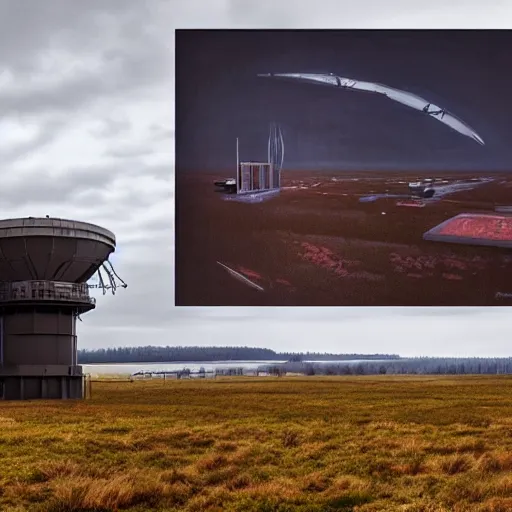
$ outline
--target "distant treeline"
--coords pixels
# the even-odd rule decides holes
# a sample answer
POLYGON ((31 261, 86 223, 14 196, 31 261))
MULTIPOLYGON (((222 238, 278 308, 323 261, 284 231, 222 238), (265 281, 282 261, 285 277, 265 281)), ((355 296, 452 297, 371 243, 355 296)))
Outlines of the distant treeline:
POLYGON ((90 350, 84 349, 78 350, 78 364, 113 363, 129 363, 174 362, 197 361, 197 362, 238 360, 243 361, 273 360, 280 361, 296 361, 311 360, 316 361, 349 360, 398 360, 400 356, 392 354, 327 354, 312 352, 301 353, 277 352, 270 349, 245 347, 186 347, 180 346, 166 347, 145 346, 147 347, 127 347, 90 350))
POLYGON ((302 373, 308 375, 368 375, 387 374, 391 375, 408 374, 418 375, 422 374, 443 375, 486 374, 512 374, 512 358, 430 358, 425 357, 408 359, 364 362, 349 364, 331 364, 327 363, 317 364, 313 363, 289 362, 269 369, 272 373, 289 372, 302 373))

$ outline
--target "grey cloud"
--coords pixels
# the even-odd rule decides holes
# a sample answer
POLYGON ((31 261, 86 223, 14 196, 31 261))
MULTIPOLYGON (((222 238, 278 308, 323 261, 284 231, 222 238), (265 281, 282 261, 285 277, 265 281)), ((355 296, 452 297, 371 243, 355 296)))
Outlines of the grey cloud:
POLYGON ((79 77, 69 80, 58 86, 46 87, 35 87, 27 91, 23 90, 8 91, 0 92, 0 112, 5 115, 9 113, 18 112, 32 113, 54 111, 55 112, 68 111, 96 103, 109 97, 121 96, 130 91, 146 87, 151 88, 165 80, 166 76, 163 55, 161 61, 157 61, 154 66, 147 63, 147 55, 133 58, 126 57, 121 66, 113 67, 113 72, 106 76, 101 72, 90 72, 79 77))
POLYGON ((168 264, 173 260, 172 250, 174 242, 169 235, 170 230, 172 230, 172 220, 169 218, 161 218, 157 220, 151 219, 146 219, 138 220, 135 216, 130 219, 131 234, 128 232, 119 239, 119 243, 124 247, 124 251, 130 247, 130 253, 135 255, 135 259, 140 252, 148 253, 152 253, 154 257, 162 259, 168 264))
POLYGON ((92 135, 101 139, 115 137, 125 134, 130 131, 132 126, 129 120, 127 119, 106 118, 101 121, 100 126, 90 131, 92 135))
MULTIPOLYGON (((174 130, 166 126, 153 124, 149 127, 147 136, 142 140, 141 140, 139 145, 131 144, 125 144, 114 146, 105 152, 105 156, 123 159, 130 158, 128 159, 138 158, 151 155, 157 153, 162 146, 162 143, 168 141, 174 142, 174 130)), ((94 133, 101 138, 101 134, 94 133)), ((168 167, 166 171, 170 171, 168 167)))
POLYGON ((165 140, 169 139, 174 140, 175 138, 175 130, 172 128, 158 124, 153 124, 150 128, 151 132, 151 136, 159 140, 165 140))
MULTIPOLYGON (((444 0, 434 0, 423 3, 412 2, 408 0, 394 0, 390 2, 383 2, 379 0, 361 0, 347 4, 336 0, 323 0, 317 4, 301 4, 293 0, 282 0, 278 2, 253 2, 249 0, 230 0, 227 5, 231 23, 244 28, 260 28, 264 26, 268 28, 318 28, 330 27, 335 28, 389 28, 406 23, 407 28, 419 26, 431 28, 433 23, 440 25, 444 20, 449 19, 447 28, 454 28, 452 20, 461 21, 460 11, 450 8, 444 0)), ((464 9, 482 10, 482 3, 478 0, 464 0, 464 9)), ((466 13, 462 21, 470 24, 475 22, 469 20, 466 13)), ((501 9, 507 8, 506 2, 501 2, 501 9)), ((496 8, 497 1, 490 8, 496 8)), ((481 15, 477 21, 482 22, 481 15)))
POLYGON ((200 323, 207 325, 214 323, 223 323, 249 321, 254 324, 255 323, 274 321, 282 322, 284 318, 282 314, 269 314, 268 311, 264 311, 258 307, 256 312, 250 308, 241 307, 237 308, 219 308, 222 310, 203 308, 175 307, 172 316, 174 322, 182 322, 195 324, 200 323))
POLYGON ((56 140, 56 139, 69 124, 67 121, 60 119, 52 119, 48 121, 41 123, 39 132, 36 137, 32 140, 18 144, 12 147, 0 145, 0 158, 2 161, 3 165, 14 162, 19 159, 27 156, 47 146, 56 140))
POLYGON ((173 167, 169 164, 155 164, 150 166, 147 166, 151 176, 156 177, 154 178, 165 180, 170 182, 171 188, 175 187, 173 182, 174 178, 174 171, 173 167))
POLYGON ((129 159, 131 158, 145 156, 153 154, 155 152, 151 148, 142 146, 125 146, 112 149, 104 153, 107 156, 123 159, 127 158, 129 159))
MULTIPOLYGON (((390 13, 389 3, 372 0, 363 0, 356 3, 351 3, 349 8, 338 0, 327 0, 322 2, 318 8, 311 8, 301 9, 297 2, 292 0, 277 2, 262 2, 256 3, 249 0, 229 0, 229 14, 232 22, 259 28, 263 25, 270 28, 293 28, 310 24, 332 25, 333 21, 339 27, 362 22, 367 24, 369 20, 381 18, 390 13)), ((407 0, 394 0, 394 7, 408 12, 421 10, 421 6, 413 5, 407 0)))
MULTIPOLYGON (((149 265, 143 261, 136 263, 130 262, 129 269, 124 270, 123 265, 114 265, 120 276, 127 282, 128 286, 127 290, 120 290, 115 297, 98 297, 98 310, 90 314, 90 321, 95 327, 112 326, 132 327, 153 326, 160 328, 165 328, 172 324, 174 315, 173 291, 170 265, 164 261, 159 264, 149 265)), ((159 250, 157 245, 154 250, 159 250)))
MULTIPOLYGON (((90 218, 103 217, 107 213, 111 216, 123 218, 131 218, 144 208, 150 207, 156 202, 162 200, 172 201, 172 196, 162 188, 159 195, 152 195, 141 193, 135 190, 127 190, 114 202, 109 203, 104 189, 97 188, 96 191, 90 188, 84 192, 80 191, 76 195, 72 194, 66 193, 70 200, 78 207, 82 207, 86 210, 92 208, 97 210, 97 215, 93 214, 90 218)), ((52 195, 56 199, 60 195, 53 189, 50 196, 40 201, 41 204, 49 205, 53 204, 51 199, 52 195)), ((168 222, 168 229, 172 225, 168 222)))
POLYGON ((306 323, 328 323, 332 322, 337 323, 356 320, 400 315, 400 309, 391 307, 387 312, 385 308, 352 308, 332 307, 318 308, 284 307, 277 308, 273 307, 196 307, 192 308, 176 307, 175 319, 181 321, 192 321, 215 322, 238 321, 247 320, 257 323, 279 322, 278 323, 286 322, 290 325, 306 323))
POLYGON ((8 11, 5 2, 0 8, 0 66, 11 71, 20 79, 29 77, 36 71, 40 56, 49 49, 62 47, 74 52, 79 60, 83 52, 93 53, 107 66, 107 70, 89 71, 55 86, 40 86, 20 89, 0 91, 0 112, 34 112, 71 110, 108 97, 118 97, 137 89, 154 88, 170 77, 171 68, 168 51, 165 45, 165 16, 168 12, 168 6, 165 1, 154 0, 147 2, 83 2, 72 3, 61 0, 31 3, 29 8, 23 9, 24 2, 9 3, 8 11), (102 46, 101 31, 107 29, 102 22, 107 17, 117 32, 118 38, 106 49, 102 46))
POLYGON ((89 0, 85 2, 70 2, 66 0, 50 0, 42 2, 34 2, 30 0, 20 0, 13 2, 3 0, 0 4, 0 62, 14 69, 30 74, 38 63, 38 56, 41 49, 60 46, 73 50, 77 49, 82 50, 93 42, 100 43, 101 33, 98 29, 105 18, 110 19, 123 32, 127 35, 143 36, 143 30, 137 30, 136 23, 149 25, 167 21, 153 14, 156 9, 168 12, 168 3, 164 0, 149 0, 142 2, 135 0, 125 0, 121 2, 114 0, 89 0), (122 27, 123 22, 130 27, 128 31, 122 27))
MULTIPOLYGON (((9 185, 9 193, 2 198, 2 208, 13 206, 18 206, 29 203, 51 205, 69 201, 77 206, 83 206, 94 207, 94 203, 101 203, 104 199, 106 192, 116 186, 116 180, 120 177, 136 177, 143 176, 164 179, 164 174, 161 166, 155 166, 155 173, 152 167, 141 163, 132 166, 123 164, 80 167, 70 168, 62 177, 39 180, 38 177, 45 176, 47 172, 46 168, 34 169, 30 174, 24 173, 15 181, 9 185)), ((136 189, 128 190, 123 190, 123 194, 118 203, 109 205, 111 212, 119 214, 127 209, 137 206, 141 207, 149 205, 160 198, 167 197, 170 201, 172 197, 164 182, 156 197, 149 197, 136 189)))

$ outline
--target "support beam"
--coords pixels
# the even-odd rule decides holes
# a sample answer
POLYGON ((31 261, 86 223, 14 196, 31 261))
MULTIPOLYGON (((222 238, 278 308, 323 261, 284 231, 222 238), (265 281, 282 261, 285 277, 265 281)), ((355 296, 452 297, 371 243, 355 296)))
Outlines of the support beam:
POLYGON ((44 376, 41 380, 41 398, 43 399, 47 399, 48 397, 47 381, 45 377, 44 376))

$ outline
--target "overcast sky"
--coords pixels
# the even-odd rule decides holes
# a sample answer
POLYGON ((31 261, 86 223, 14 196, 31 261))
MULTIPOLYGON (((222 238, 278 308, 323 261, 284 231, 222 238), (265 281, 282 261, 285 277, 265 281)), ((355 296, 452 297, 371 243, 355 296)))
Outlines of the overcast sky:
POLYGON ((348 309, 174 308, 173 278, 174 32, 174 28, 300 28, 469 27, 501 27, 512 18, 512 5, 506 0, 489 3, 462 1, 370 1, 230 0, 89 0, 85 2, 65 0, 0 0, 0 153, 3 171, 0 217, 51 215, 93 222, 115 231, 119 248, 111 261, 129 287, 113 296, 98 297, 98 309, 85 315, 79 326, 79 348, 150 344, 159 345, 254 345, 286 350, 309 350, 347 352, 397 352, 403 355, 510 355, 509 310, 488 308, 484 310, 348 309))

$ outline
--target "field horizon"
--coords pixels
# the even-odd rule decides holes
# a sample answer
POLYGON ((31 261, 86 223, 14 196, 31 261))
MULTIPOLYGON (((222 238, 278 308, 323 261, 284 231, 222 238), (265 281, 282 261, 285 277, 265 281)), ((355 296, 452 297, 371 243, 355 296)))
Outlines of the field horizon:
POLYGON ((278 512, 383 511, 436 512, 505 512, 512 506, 512 435, 512 376, 355 376, 343 377, 223 378, 205 381, 177 381, 93 382, 91 399, 80 401, 5 402, 0 404, 0 449, 4 463, 0 467, 0 509, 13 512, 101 511, 278 512))

